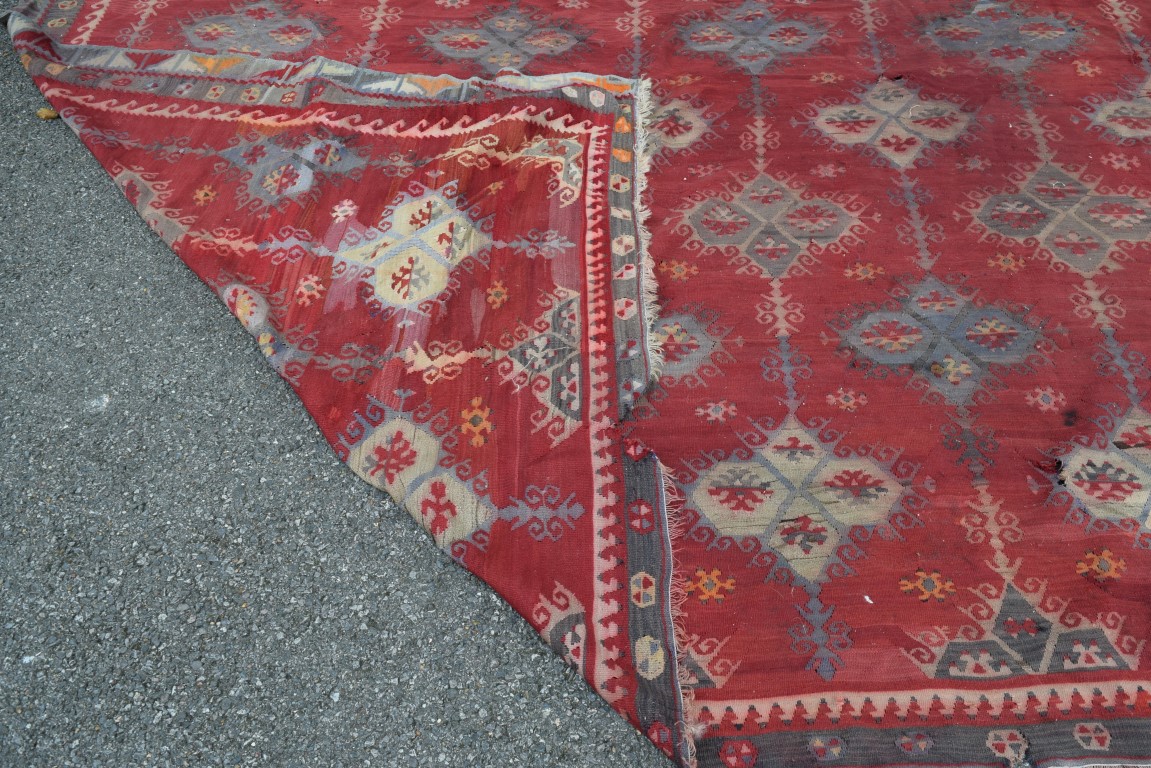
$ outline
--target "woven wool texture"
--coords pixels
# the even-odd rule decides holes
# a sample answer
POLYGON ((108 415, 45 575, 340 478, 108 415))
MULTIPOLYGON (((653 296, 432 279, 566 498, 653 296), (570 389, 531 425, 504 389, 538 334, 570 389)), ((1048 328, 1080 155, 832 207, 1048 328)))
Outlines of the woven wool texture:
POLYGON ((28 72, 150 226, 217 294, 300 398, 349 469, 394 497, 457 561, 493 586, 616 709, 678 764, 711 768, 847 766, 1037 766, 1151 763, 1151 405, 1151 274, 1151 7, 1125 2, 992 2, 588 0, 484 5, 473 1, 43 0, 15 11, 8 25, 28 72))

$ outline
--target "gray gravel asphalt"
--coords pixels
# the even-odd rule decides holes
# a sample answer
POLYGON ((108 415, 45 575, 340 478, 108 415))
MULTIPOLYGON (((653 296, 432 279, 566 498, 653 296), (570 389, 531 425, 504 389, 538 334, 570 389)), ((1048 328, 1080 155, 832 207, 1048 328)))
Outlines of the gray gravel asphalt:
POLYGON ((668 763, 541 644, 531 629, 487 588, 440 553, 404 512, 351 474, 335 457, 289 388, 266 365, 250 337, 215 298, 144 225, 64 123, 35 117, 44 103, 0 33, 0 583, 0 766, 52 766, 662 766, 668 763))

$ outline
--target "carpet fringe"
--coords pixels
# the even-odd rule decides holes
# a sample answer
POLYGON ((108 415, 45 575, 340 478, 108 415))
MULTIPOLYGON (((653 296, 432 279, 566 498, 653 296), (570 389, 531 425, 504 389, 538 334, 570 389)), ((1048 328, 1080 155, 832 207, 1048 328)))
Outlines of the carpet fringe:
POLYGON ((663 346, 655 341, 655 326, 659 318, 659 295, 654 262, 650 249, 651 236, 647 224, 650 214, 650 210, 645 199, 652 160, 652 147, 650 143, 648 126, 655 111, 652 81, 646 78, 639 78, 634 89, 636 115, 634 119, 636 167, 633 201, 639 258, 639 295, 641 300, 643 343, 644 352, 648 366, 648 380, 645 384, 655 382, 659 377, 664 364, 663 346))
POLYGON ((697 765, 695 740, 703 735, 703 726, 695 719, 694 690, 683 685, 683 681, 689 673, 685 662, 688 637, 683 617, 684 607, 688 599, 687 581, 676 565, 678 546, 688 531, 682 512, 686 500, 674 480, 671 469, 656 459, 662 482, 662 495, 667 535, 670 546, 668 554, 670 575, 668 586, 674 645, 673 651, 675 667, 677 671, 675 690, 682 718, 676 723, 677 733, 682 734, 681 755, 684 767, 693 768, 697 765))

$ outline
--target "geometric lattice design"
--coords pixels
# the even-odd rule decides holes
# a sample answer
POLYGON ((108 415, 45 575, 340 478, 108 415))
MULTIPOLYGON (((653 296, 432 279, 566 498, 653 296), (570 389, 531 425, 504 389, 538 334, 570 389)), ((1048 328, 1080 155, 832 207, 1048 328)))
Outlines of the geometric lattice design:
MULTIPOLYGON (((392 495, 449 555, 491 584, 567 663, 664 754, 690 768, 876 768, 1114 764, 1151 762, 1151 708, 1146 639, 1151 635, 1151 219, 1151 15, 1134 0, 951 0, 912 7, 894 0, 685 2, 679 1, 288 0, 23 0, 9 18, 20 62, 146 222, 208 284, 297 393, 340 458, 371 485, 392 495)), ((163 737, 164 722, 75 734, 42 701, 42 661, 31 651, 13 670, 23 699, 11 761, 63 763, 67 754, 136 753, 163 737)), ((68 362, 78 349, 54 311, 19 303, 20 339, 39 332, 44 355, 68 362)), ((44 265, 12 262, 24 283, 60 295, 44 265)), ((216 747, 176 735, 172 763, 216 747)), ((158 679, 176 711, 188 705, 169 674, 158 679)), ((30 457, 51 425, 11 442, 30 457)), ((15 623, 19 646, 50 648, 15 623)), ((71 574, 79 561, 57 546, 56 563, 71 574)), ((348 667, 348 685, 372 677, 348 667)))

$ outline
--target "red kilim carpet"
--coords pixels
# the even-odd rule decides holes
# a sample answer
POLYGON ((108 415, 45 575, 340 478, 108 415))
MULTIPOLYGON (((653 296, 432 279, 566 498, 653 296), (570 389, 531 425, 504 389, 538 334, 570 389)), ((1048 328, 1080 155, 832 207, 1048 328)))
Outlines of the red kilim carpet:
POLYGON ((9 25, 28 72, 150 225, 238 317, 353 471, 395 497, 456 560, 496 588, 612 706, 680 764, 704 766, 1052 766, 1151 763, 1151 369, 1151 7, 1126 1, 810 0, 566 0, 485 5, 473 0, 203 0, 42 0, 12 14, 9 25))

